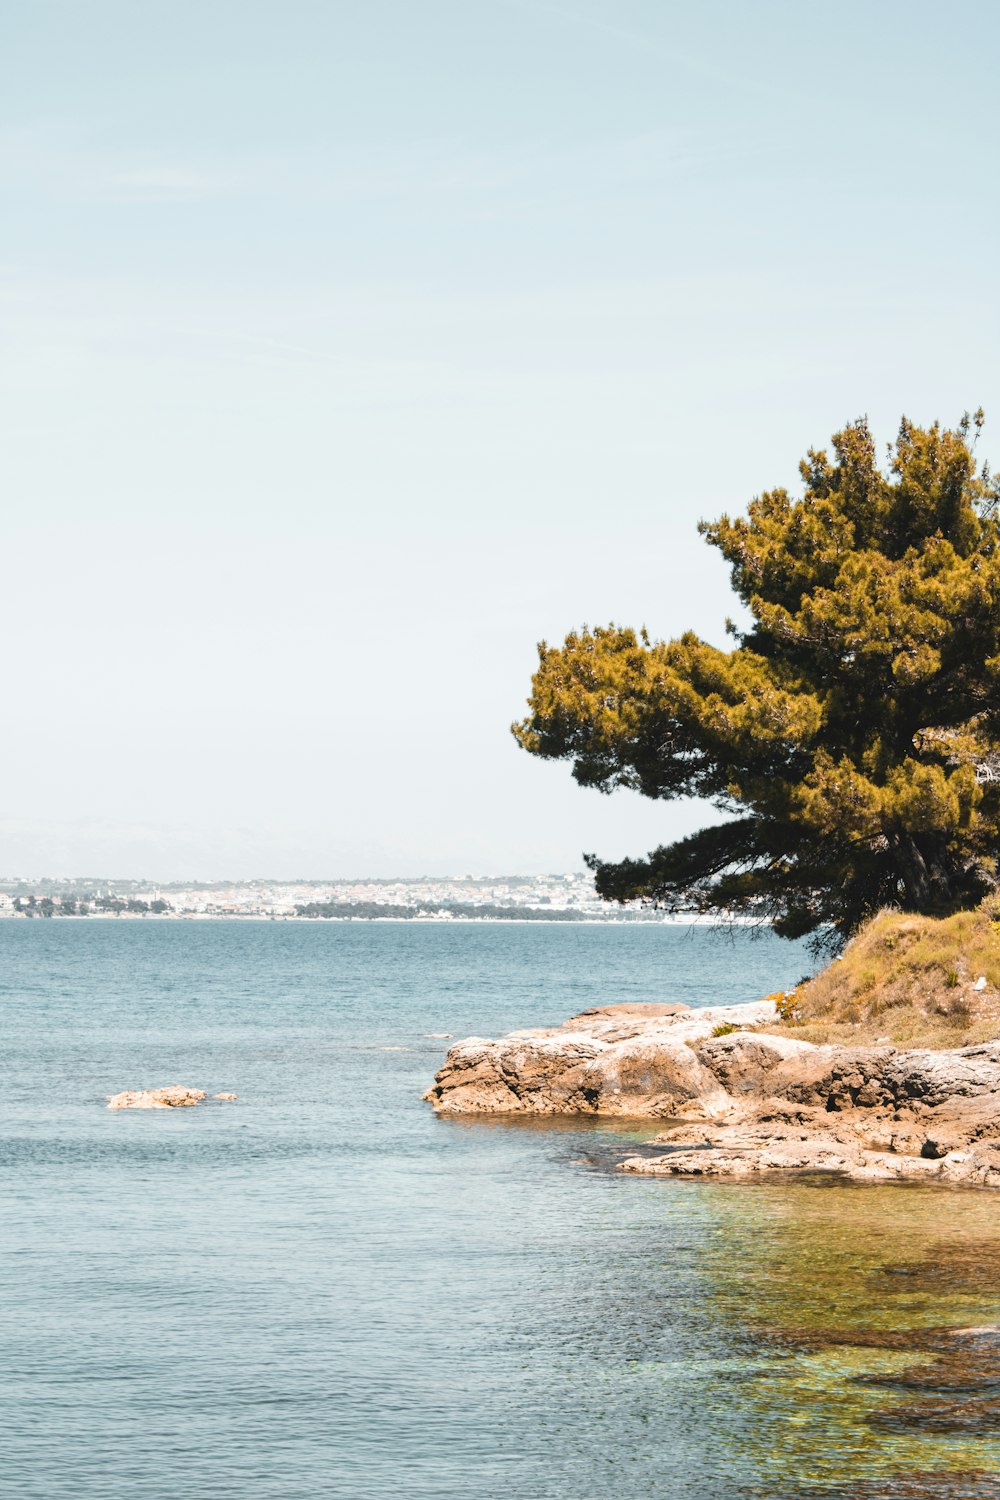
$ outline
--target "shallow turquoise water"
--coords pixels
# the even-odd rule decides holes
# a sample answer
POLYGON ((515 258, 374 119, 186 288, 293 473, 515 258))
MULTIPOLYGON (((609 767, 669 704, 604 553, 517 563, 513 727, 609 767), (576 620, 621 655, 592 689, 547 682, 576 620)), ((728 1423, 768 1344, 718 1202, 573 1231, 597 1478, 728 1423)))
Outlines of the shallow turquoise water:
MULTIPOLYGON (((774 1328, 866 1314, 813 1296, 850 1266, 895 1253, 899 1220, 911 1224, 910 1247, 933 1242, 943 1218, 923 1205, 948 1200, 949 1233, 993 1244, 995 1199, 877 1189, 709 1187, 615 1176, 626 1128, 437 1120, 420 1099, 448 1045, 424 1033, 486 1034, 558 1020, 591 1004, 630 998, 708 1003, 750 999, 799 979, 809 960, 789 944, 659 926, 89 922, 0 924, 4 1060, 0 1129, 4 1190, 0 1240, 0 1494, 22 1497, 206 1496, 280 1500, 319 1496, 449 1500, 638 1500, 794 1496, 872 1477, 888 1496, 897 1471, 994 1465, 993 1441, 888 1436, 864 1427, 866 1395, 847 1411, 826 1355, 784 1347, 774 1328), (171 1081, 240 1095, 237 1103, 175 1112, 107 1112, 106 1093, 171 1081)), ((898 1316, 927 1326, 954 1289, 945 1287, 898 1316)), ((948 1316, 982 1321, 994 1304, 979 1285, 948 1316)), ((892 1322, 895 1288, 881 1289, 878 1314, 892 1322)))

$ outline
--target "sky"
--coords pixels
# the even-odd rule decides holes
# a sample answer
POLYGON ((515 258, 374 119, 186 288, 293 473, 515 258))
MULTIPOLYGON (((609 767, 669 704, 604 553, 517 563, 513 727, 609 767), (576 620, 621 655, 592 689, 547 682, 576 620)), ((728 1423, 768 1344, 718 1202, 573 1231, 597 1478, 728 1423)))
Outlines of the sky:
POLYGON ((996 174, 1000 9, 992 4, 773 0, 364 0, 37 0, 0 6, 0 580, 3 704, 0 739, 0 874, 192 879, 530 872, 580 868, 582 851, 635 856, 706 821, 706 808, 579 789, 566 766, 525 756, 507 730, 523 713, 538 643, 587 623, 641 624, 663 639, 691 628, 720 645, 734 604, 724 564, 695 526, 778 484, 796 487, 798 458, 861 413, 888 442, 903 412, 920 423, 986 407, 985 455, 1000 456, 996 174))

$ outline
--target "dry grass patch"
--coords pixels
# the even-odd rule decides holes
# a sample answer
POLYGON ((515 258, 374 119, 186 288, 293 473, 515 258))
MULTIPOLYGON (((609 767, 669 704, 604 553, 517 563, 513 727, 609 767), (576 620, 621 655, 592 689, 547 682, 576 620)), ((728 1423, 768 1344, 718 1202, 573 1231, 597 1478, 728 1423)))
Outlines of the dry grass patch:
POLYGON ((975 910, 940 919, 888 911, 880 912, 861 928, 840 957, 814 978, 802 983, 779 1007, 786 1024, 777 1029, 814 1042, 889 1042, 906 1046, 958 1047, 1000 1037, 1000 913, 994 900, 975 910))

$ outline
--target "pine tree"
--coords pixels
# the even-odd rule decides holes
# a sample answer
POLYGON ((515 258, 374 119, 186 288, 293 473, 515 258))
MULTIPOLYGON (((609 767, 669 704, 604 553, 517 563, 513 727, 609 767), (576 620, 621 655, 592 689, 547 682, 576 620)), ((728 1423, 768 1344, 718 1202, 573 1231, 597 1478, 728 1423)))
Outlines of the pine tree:
POLYGON ((1000 820, 1000 493, 986 466, 977 467, 973 452, 983 420, 981 410, 952 430, 902 423, 883 470, 866 420, 852 423, 832 438, 833 456, 812 449, 800 466, 805 492, 797 500, 781 487, 753 499, 745 516, 701 524, 702 534, 730 563, 733 588, 751 616, 749 629, 726 624, 736 647, 723 651, 688 633, 665 643, 614 625, 574 632, 561 648, 541 644, 527 718, 512 729, 520 744, 534 755, 571 760, 577 781, 607 792, 624 785, 653 798, 704 797, 727 818, 642 858, 613 863, 586 856, 604 897, 767 918, 788 938, 812 933, 817 943, 842 940, 869 914, 885 905, 939 915, 974 904, 996 884, 1000 820))

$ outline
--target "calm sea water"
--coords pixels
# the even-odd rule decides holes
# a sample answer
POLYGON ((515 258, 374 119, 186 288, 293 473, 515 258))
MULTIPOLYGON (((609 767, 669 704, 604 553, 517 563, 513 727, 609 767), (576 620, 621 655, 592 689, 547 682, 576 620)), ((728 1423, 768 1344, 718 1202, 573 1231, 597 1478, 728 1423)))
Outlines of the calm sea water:
POLYGON ((799 978, 809 961, 791 945, 662 926, 66 922, 0 923, 4 1072, 0 1101, 3 1201, 0 1217, 0 1494, 20 1497, 210 1496, 214 1500, 298 1500, 321 1495, 400 1500, 588 1500, 1000 1493, 996 1423, 978 1419, 941 1431, 907 1415, 911 1396, 892 1372, 915 1362, 893 1333, 1000 1319, 1000 1205, 993 1195, 806 1184, 702 1185, 617 1177, 612 1167, 642 1129, 437 1120, 420 1099, 448 1045, 427 1033, 484 1034, 560 1020, 590 1004, 627 999, 722 1002, 752 999, 799 978), (120 1089, 177 1082, 240 1096, 187 1111, 108 1113, 103 1096, 120 1089))

